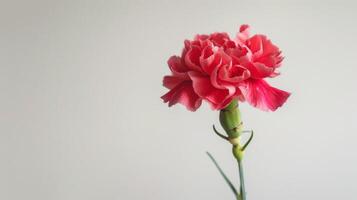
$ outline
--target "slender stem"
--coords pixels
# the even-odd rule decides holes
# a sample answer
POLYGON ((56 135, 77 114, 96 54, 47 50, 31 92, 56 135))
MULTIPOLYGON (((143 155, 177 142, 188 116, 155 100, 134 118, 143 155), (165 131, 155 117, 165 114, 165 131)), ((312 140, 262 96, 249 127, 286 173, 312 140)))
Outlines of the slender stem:
POLYGON ((242 200, 246 200, 246 194, 245 190, 244 177, 243 169, 242 160, 238 160, 239 175, 240 179, 241 194, 242 200))

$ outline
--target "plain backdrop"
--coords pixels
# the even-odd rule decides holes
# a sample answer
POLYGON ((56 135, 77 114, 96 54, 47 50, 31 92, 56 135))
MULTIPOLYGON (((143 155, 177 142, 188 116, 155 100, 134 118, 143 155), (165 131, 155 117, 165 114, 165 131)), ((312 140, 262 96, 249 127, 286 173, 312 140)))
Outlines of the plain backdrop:
POLYGON ((169 108, 159 98, 167 91, 162 85, 162 77, 170 73, 166 63, 170 55, 180 54, 184 39, 192 39, 195 34, 225 31, 234 36, 240 25, 244 23, 251 24, 251 33, 264 33, 281 48, 285 57, 280 77, 268 81, 273 85, 293 93, 284 107, 273 113, 262 112, 246 104, 241 105, 245 129, 255 129, 255 138, 247 150, 244 162, 248 200, 355 200, 357 195, 357 141, 357 94, 356 90, 357 58, 356 54, 357 36, 357 4, 353 1, 317 1, 195 0, 151 1, 119 0, 97 1, 75 0, 70 1, 0 0, 0 199, 7 200, 202 200, 234 199, 233 195, 204 152, 209 151, 213 154, 234 183, 238 185, 238 170, 231 153, 230 145, 213 134, 211 126, 218 123, 218 111, 213 111, 205 104, 196 112, 190 112, 180 105, 169 108))

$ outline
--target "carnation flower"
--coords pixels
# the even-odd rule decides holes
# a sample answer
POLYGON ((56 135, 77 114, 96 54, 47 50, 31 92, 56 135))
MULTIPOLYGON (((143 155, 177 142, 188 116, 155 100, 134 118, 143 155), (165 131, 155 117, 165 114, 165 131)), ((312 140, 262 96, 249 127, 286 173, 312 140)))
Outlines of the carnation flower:
POLYGON ((280 74, 275 70, 280 66, 283 59, 281 52, 278 47, 271 42, 265 35, 259 35, 249 36, 249 25, 242 25, 235 39, 231 39, 227 33, 215 33, 208 35, 198 35, 192 40, 186 40, 184 49, 181 56, 173 56, 169 58, 168 63, 172 75, 164 76, 163 85, 170 90, 164 95, 161 98, 171 106, 180 103, 186 106, 188 110, 194 111, 199 108, 203 100, 209 103, 213 110, 220 110, 226 107, 232 100, 236 99, 242 102, 246 101, 253 106, 266 111, 275 111, 278 107, 282 106, 291 93, 270 86, 264 78, 271 78, 280 74))

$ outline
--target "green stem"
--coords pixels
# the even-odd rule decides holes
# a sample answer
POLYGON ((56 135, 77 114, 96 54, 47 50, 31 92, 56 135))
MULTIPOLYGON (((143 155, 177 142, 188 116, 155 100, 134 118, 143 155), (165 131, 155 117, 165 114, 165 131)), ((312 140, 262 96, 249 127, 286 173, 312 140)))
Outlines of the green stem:
POLYGON ((246 200, 246 194, 245 189, 244 176, 243 167, 242 160, 237 160, 238 162, 239 173, 240 181, 240 188, 241 186, 240 190, 241 188, 240 194, 242 198, 242 200, 246 200))
POLYGON ((217 131, 214 126, 215 132, 221 137, 229 141, 233 146, 232 150, 233 154, 236 159, 238 163, 240 183, 240 195, 238 195, 238 200, 246 200, 246 196, 244 178, 242 162, 245 149, 251 141, 253 137, 253 131, 248 141, 243 145, 240 143, 240 138, 243 132, 242 125, 241 117, 239 109, 237 100, 233 100, 229 105, 220 111, 220 122, 228 137, 224 136, 217 131))

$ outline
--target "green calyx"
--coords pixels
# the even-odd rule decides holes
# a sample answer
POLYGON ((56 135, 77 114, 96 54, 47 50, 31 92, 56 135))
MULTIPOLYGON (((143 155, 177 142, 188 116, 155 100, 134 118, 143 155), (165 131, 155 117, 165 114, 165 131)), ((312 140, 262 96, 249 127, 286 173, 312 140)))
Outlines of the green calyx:
POLYGON ((241 145, 240 144, 240 138, 239 138, 242 132, 242 124, 240 112, 238 106, 238 102, 237 100, 233 100, 228 106, 220 111, 220 117, 219 115, 220 122, 223 128, 227 134, 228 136, 228 140, 233 146, 233 147, 232 151, 235 158, 239 161, 243 159, 243 155, 244 153, 241 145))
POLYGON ((242 126, 242 124, 240 112, 238 106, 238 102, 237 100, 233 100, 228 106, 220 111, 220 117, 219 115, 220 122, 227 135, 222 134, 218 131, 217 130, 213 124, 213 129, 216 134, 220 137, 228 141, 233 145, 233 149, 232 149, 234 157, 239 161, 243 160, 244 151, 245 149, 251 141, 253 137, 253 131, 243 131, 242 126), (240 139, 242 134, 247 132, 251 133, 250 137, 247 142, 243 145, 241 144, 240 139))
POLYGON ((233 100, 228 106, 220 111, 220 117, 219 115, 220 122, 223 128, 227 134, 230 139, 238 138, 240 136, 242 129, 242 124, 240 112, 238 108, 238 102, 237 100, 233 100))

